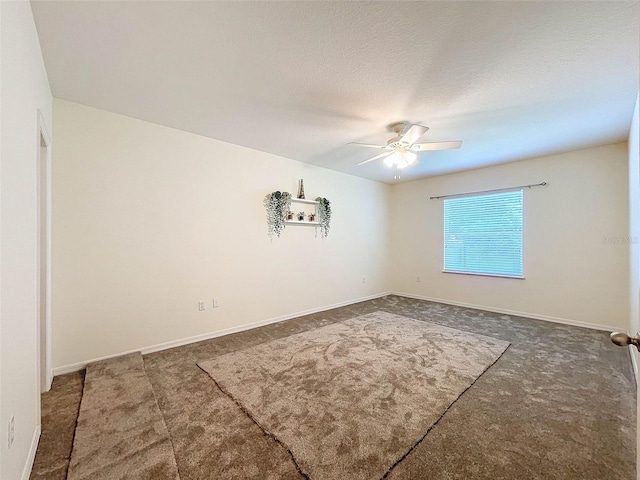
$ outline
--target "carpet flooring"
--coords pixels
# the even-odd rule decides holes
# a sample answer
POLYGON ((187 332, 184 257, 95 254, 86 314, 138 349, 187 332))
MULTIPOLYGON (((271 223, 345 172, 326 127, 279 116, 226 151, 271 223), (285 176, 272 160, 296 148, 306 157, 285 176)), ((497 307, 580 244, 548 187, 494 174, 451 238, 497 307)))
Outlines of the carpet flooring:
POLYGON ((415 446, 461 394, 473 384, 481 374, 497 360, 508 346, 506 342, 384 312, 376 312, 227 354, 198 364, 263 430, 284 445, 301 471, 314 480, 345 478, 356 480, 379 480, 415 446))
POLYGON ((55 377, 50 391, 42 395, 41 412, 41 425, 42 429, 37 452, 30 478, 34 480, 66 480, 75 432, 76 424, 83 392, 85 371, 55 377))
MULTIPOLYGON (((286 449, 261 429, 197 366, 198 362, 377 311, 383 311, 508 342, 512 345, 452 406, 429 433, 386 477, 390 479, 635 479, 635 387, 628 350, 614 346, 604 332, 394 296, 390 296, 282 322, 244 332, 144 356, 145 369, 168 429, 181 479, 304 479, 286 449)), ((52 441, 52 435, 63 440, 69 436, 69 425, 75 423, 78 414, 72 407, 55 410, 56 405, 74 405, 82 388, 80 373, 56 377, 51 391, 43 395, 43 433, 31 478, 59 478, 72 447, 65 441, 52 441)))
POLYGON ((76 429, 71 459, 67 476, 68 480, 110 480, 130 478, 156 480, 179 480, 174 454, 163 417, 159 409, 150 383, 146 375, 141 353, 135 353, 87 365, 83 393, 76 429))

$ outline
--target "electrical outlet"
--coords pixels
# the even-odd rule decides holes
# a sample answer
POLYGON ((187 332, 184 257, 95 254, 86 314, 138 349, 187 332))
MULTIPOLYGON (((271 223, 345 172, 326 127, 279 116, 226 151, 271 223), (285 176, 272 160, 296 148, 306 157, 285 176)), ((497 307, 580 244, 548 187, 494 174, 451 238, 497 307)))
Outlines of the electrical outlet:
POLYGON ((366 277, 362 277, 362 283, 365 284, 366 284, 366 277))
POLYGON ((416 277, 416 282, 419 283, 421 282, 421 277, 419 276, 416 277))
POLYGON ((14 416, 12 415, 9 421, 8 426, 8 448, 11 448, 14 441, 15 430, 14 427, 14 416))
POLYGON ((201 301, 198 302, 198 307, 199 311, 204 311, 205 309, 205 302, 201 301))
POLYGON ((217 298, 213 298, 213 308, 215 308, 219 307, 219 299, 217 298))

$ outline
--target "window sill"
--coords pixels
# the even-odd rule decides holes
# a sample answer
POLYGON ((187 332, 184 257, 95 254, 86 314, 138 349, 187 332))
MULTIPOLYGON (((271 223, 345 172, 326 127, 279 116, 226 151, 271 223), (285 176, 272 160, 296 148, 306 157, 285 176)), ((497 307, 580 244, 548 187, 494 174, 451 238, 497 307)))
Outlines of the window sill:
POLYGON ((504 278, 524 280, 525 276, 516 275, 496 274, 482 273, 468 272, 456 271, 442 270, 442 273, 454 274, 465 275, 477 276, 492 277, 504 278))

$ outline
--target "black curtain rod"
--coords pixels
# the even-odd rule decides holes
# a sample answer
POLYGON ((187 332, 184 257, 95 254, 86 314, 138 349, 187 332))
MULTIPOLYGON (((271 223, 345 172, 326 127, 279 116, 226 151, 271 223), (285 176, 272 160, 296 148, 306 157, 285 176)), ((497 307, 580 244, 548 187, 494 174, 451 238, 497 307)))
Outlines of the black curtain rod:
POLYGON ((542 183, 517 186, 498 189, 481 191, 463 193, 447 195, 439 196, 434 196, 430 197, 431 200, 436 199, 440 199, 447 198, 468 196, 482 194, 503 192, 517 190, 525 188, 529 188, 541 186, 546 186, 549 184, 546 182, 540 182, 542 183))

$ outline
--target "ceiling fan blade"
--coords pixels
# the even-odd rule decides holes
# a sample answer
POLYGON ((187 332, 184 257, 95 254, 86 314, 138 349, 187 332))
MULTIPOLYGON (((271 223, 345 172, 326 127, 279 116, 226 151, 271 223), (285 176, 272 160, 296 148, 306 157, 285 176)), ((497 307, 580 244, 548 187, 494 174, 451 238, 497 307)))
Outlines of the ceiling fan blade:
POLYGON ((377 159, 385 157, 394 152, 388 152, 384 152, 380 154, 368 159, 361 162, 357 163, 357 165, 362 165, 368 163, 377 159))
POLYGON ((407 131, 400 140, 400 142, 405 142, 411 145, 421 137, 429 128, 425 126, 414 124, 407 131))
POLYGON ((387 145, 381 145, 367 144, 361 143, 351 142, 347 144, 349 145, 353 145, 365 147, 382 149, 387 147, 385 146, 387 145))
POLYGON ((420 151, 439 150, 458 149, 462 146, 462 141, 447 141, 445 142, 432 142, 417 144, 412 145, 409 150, 418 152, 420 151))

